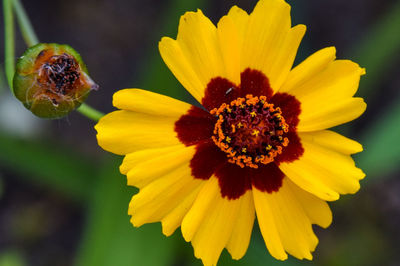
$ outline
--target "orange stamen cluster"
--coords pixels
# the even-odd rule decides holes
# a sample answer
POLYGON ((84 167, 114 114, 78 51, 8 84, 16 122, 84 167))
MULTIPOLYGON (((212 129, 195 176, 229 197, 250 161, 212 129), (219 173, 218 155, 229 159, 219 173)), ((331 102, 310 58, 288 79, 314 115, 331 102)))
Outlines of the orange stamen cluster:
POLYGON ((211 114, 215 115, 219 118, 215 125, 212 138, 215 144, 223 151, 228 154, 229 162, 237 164, 242 168, 246 166, 253 168, 257 168, 262 164, 267 164, 273 161, 276 156, 282 153, 282 149, 287 146, 289 142, 288 138, 283 135, 289 131, 289 126, 287 125, 279 107, 275 108, 273 104, 268 103, 265 96, 256 97, 248 95, 244 98, 238 98, 229 104, 224 103, 218 108, 212 109, 211 114))

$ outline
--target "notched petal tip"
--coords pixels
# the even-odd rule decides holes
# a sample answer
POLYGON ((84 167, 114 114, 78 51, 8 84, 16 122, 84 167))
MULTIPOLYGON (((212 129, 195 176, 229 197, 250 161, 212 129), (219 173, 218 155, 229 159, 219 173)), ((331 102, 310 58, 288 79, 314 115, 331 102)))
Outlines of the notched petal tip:
POLYGON ((303 24, 299 24, 294 26, 293 25, 292 30, 295 28, 299 31, 304 31, 304 33, 303 33, 304 35, 307 29, 307 26, 303 24))
POLYGON ((358 117, 354 118, 355 119, 362 115, 365 111, 367 107, 367 104, 363 98, 359 97, 355 97, 355 100, 356 98, 359 102, 359 105, 360 113, 358 117))
POLYGON ((160 46, 165 45, 165 43, 172 40, 173 41, 175 40, 171 38, 166 36, 163 36, 159 42, 158 43, 160 49, 160 46))
POLYGON ((180 18, 179 27, 183 24, 188 22, 189 19, 192 19, 198 17, 205 17, 201 9, 198 8, 196 11, 188 11, 183 14, 180 18))
MULTIPOLYGON (((323 223, 318 223, 317 225, 321 227, 322 228, 326 229, 327 228, 332 224, 333 220, 333 214, 330 208, 329 207, 326 209, 328 213, 327 219, 325 219, 323 223)), ((317 238, 317 243, 316 247, 317 246, 319 241, 317 238)), ((325 202, 325 205, 326 203, 328 207, 329 206, 328 203, 325 202)))
POLYGON ((256 5, 253 11, 254 12, 255 10, 263 8, 263 9, 267 10, 272 6, 279 6, 279 7, 287 9, 290 15, 291 7, 289 3, 288 3, 284 0, 260 0, 256 5))
POLYGON ((302 24, 299 24, 291 28, 290 32, 295 35, 299 37, 297 38, 301 41, 304 36, 307 30, 307 29, 306 25, 302 24))
POLYGON ((361 169, 359 168, 362 173, 360 177, 360 180, 363 180, 366 176, 365 172, 361 169))
POLYGON ((328 53, 334 56, 335 59, 336 57, 336 53, 337 51, 335 46, 330 46, 323 48, 316 52, 320 52, 325 51, 323 52, 328 53))
POLYGON ((109 115, 110 114, 107 114, 102 117, 101 117, 97 123, 94 127, 94 128, 96 131, 96 139, 99 146, 104 149, 107 150, 103 143, 103 129, 104 121, 106 121, 109 115))
POLYGON ((334 193, 323 193, 320 195, 315 195, 322 199, 328 201, 336 201, 340 199, 340 194, 336 192, 332 192, 334 193), (321 197, 322 194, 323 194, 325 195, 321 197))
POLYGON ((356 141, 354 141, 354 142, 357 147, 355 148, 353 153, 351 154, 354 154, 362 152, 364 149, 362 144, 356 141))
POLYGON ((228 14, 232 12, 232 13, 236 12, 237 13, 244 13, 248 14, 247 12, 236 5, 233 5, 230 9, 228 13, 228 14))
POLYGON ((129 213, 127 214, 132 215, 130 221, 130 222, 133 226, 137 228, 141 226, 142 225, 144 224, 137 223, 136 219, 134 218, 133 214, 129 214, 129 213))
POLYGON ((278 256, 276 255, 271 255, 276 259, 281 261, 285 261, 289 258, 288 257, 287 253, 285 253, 283 254, 278 256))
POLYGON ((357 69, 356 70, 360 76, 362 76, 366 74, 366 68, 362 67, 357 63, 351 60, 345 60, 343 61, 348 61, 353 64, 355 65, 353 66, 357 69))

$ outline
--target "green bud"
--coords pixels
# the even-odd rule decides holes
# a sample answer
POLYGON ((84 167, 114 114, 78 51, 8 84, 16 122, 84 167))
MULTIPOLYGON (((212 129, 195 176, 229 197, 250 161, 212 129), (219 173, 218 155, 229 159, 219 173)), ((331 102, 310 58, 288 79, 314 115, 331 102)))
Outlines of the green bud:
POLYGON ((80 106, 85 100, 92 89, 97 89, 98 85, 94 83, 88 74, 87 68, 81 57, 74 49, 67 45, 51 44, 40 43, 26 50, 22 56, 18 59, 16 67, 16 72, 13 79, 13 88, 15 96, 35 115, 44 118, 59 118, 65 116, 70 112, 80 106))

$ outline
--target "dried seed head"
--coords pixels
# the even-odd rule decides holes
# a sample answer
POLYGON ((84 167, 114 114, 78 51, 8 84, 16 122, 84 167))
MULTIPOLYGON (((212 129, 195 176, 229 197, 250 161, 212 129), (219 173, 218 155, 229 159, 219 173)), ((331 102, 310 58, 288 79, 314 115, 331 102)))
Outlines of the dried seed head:
POLYGON ((13 87, 15 95, 24 105, 28 109, 34 114, 43 118, 59 118, 64 116, 78 107, 87 97, 90 91, 99 88, 88 75, 87 69, 80 56, 74 49, 67 45, 51 44, 45 44, 41 43, 28 49, 18 61, 16 67, 16 71, 13 82, 13 87))

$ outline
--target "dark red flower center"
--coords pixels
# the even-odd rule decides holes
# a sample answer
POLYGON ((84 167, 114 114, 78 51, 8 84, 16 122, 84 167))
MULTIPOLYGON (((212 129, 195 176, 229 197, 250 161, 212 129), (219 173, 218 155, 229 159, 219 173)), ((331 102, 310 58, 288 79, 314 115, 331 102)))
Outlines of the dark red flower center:
POLYGON ((219 108, 213 109, 210 113, 218 117, 214 130, 212 138, 214 142, 221 150, 227 154, 228 162, 237 164, 242 168, 246 166, 253 168, 258 168, 261 163, 265 165, 273 161, 276 156, 282 153, 282 149, 287 146, 289 142, 288 138, 283 135, 288 132, 289 127, 286 123, 279 107, 274 108, 274 105, 267 102, 266 96, 254 97, 248 94, 245 99, 240 97, 228 104, 223 103, 219 108))
POLYGON ((208 85, 201 103, 207 111, 199 108, 193 107, 175 123, 175 130, 181 142, 188 146, 196 145, 196 152, 190 163, 193 177, 206 180, 214 176, 218 179, 222 197, 230 199, 236 199, 240 197, 248 190, 253 188, 270 193, 278 191, 281 186, 284 175, 277 165, 283 162, 290 162, 298 159, 304 151, 296 131, 300 109, 300 102, 293 96, 286 93, 273 93, 267 77, 260 71, 247 69, 241 73, 241 84, 237 85, 224 78, 218 77, 211 80, 208 85))

